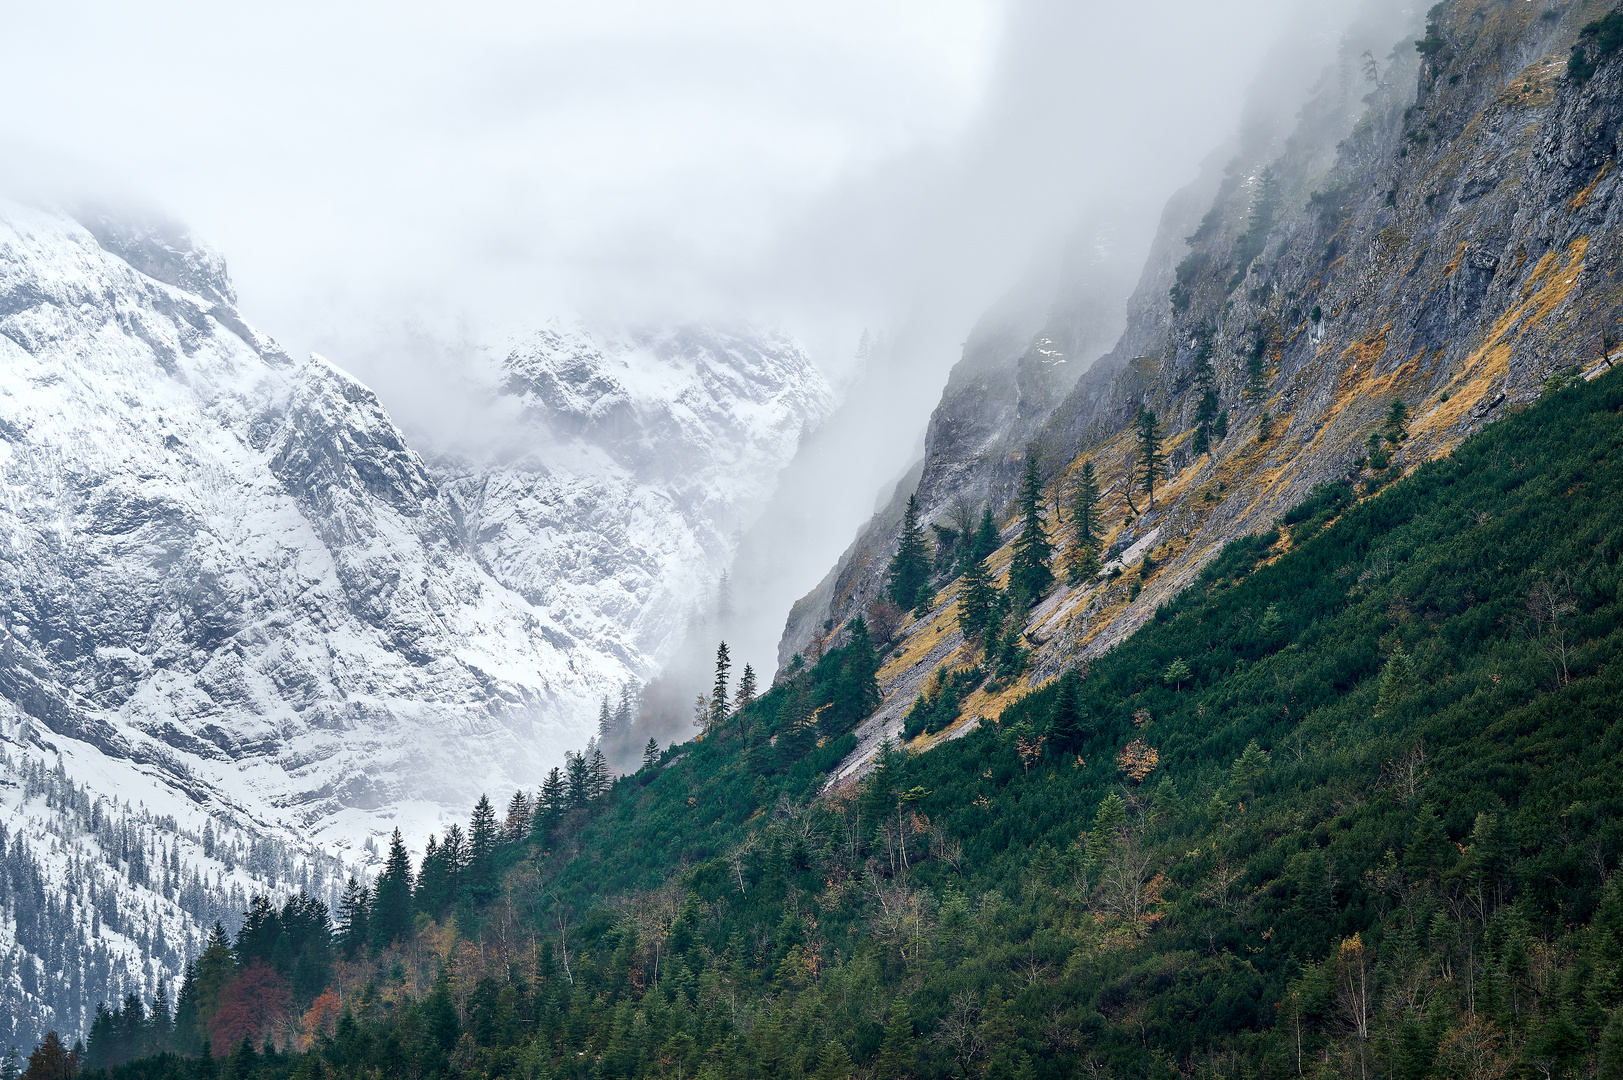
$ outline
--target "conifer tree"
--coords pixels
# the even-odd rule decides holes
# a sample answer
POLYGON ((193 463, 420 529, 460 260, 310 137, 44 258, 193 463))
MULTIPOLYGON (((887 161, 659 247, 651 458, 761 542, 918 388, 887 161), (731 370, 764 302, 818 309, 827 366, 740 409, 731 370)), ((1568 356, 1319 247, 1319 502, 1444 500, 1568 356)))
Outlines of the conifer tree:
POLYGON ((994 618, 994 613, 999 599, 997 587, 992 583, 989 569, 982 559, 969 564, 963 575, 959 595, 959 623, 966 641, 972 641, 982 634, 994 618))
POLYGON ((879 666, 878 655, 872 644, 864 617, 859 614, 849 623, 850 637, 845 652, 840 673, 835 682, 833 710, 842 726, 840 730, 847 730, 869 714, 878 706, 880 698, 876 676, 879 666))
POLYGON ((568 806, 572 809, 578 809, 586 806, 590 800, 590 785, 589 766, 585 754, 567 753, 566 758, 566 781, 568 806))
POLYGON ((921 593, 928 589, 930 562, 928 546, 919 523, 916 496, 909 496, 897 550, 887 569, 888 592, 893 602, 904 611, 916 608, 920 604, 921 593))
POLYGON ((600 748, 594 747, 591 751, 588 763, 588 770, 591 798, 594 802, 606 796, 612 786, 612 778, 605 757, 600 748))
POLYGON ((1074 541, 1066 560, 1067 580, 1072 587, 1081 584, 1093 577, 1099 570, 1098 547, 1101 530, 1098 505, 1100 496, 1096 475, 1091 461, 1085 461, 1073 491, 1072 510, 1074 541))
POLYGON ((840 1041, 831 1039, 824 1046, 819 1055, 816 1069, 813 1075, 813 1080, 850 1080, 853 1070, 849 1053, 840 1041))
POLYGON ((997 551, 1001 544, 1001 537, 989 506, 984 508, 974 536, 971 552, 971 562, 980 561, 988 558, 997 551))
POLYGON ((1394 651, 1382 673, 1376 709, 1376 716, 1385 714, 1403 698, 1413 688, 1414 678, 1412 663, 1408 653, 1400 648, 1394 651))
POLYGON ((1159 422, 1155 413, 1141 407, 1136 420, 1138 449, 1137 456, 1137 472, 1140 489, 1148 495, 1150 509, 1154 508, 1154 493, 1155 483, 1164 474, 1164 458, 1160 449, 1161 433, 1159 422))
POLYGON ((608 696, 604 696, 601 700, 598 721, 598 739, 607 740, 614 730, 614 716, 610 709, 608 696))
POLYGON ((1085 718, 1082 711, 1081 696, 1082 676, 1076 668, 1070 668, 1061 676, 1049 725, 1049 745, 1056 753, 1067 753, 1079 750, 1087 734, 1085 718))
MULTIPOLYGON (((184 969, 181 987, 177 994, 172 1039, 173 1050, 181 1054, 196 1054, 202 1032, 198 1020, 195 968, 195 963, 189 961, 184 969)), ((364 937, 361 944, 365 944, 364 937)))
POLYGON ((622 685, 620 698, 615 714, 615 729, 622 732, 628 730, 636 717, 637 705, 639 690, 634 682, 629 680, 622 685))
POLYGON ((400 832, 397 827, 392 834, 384 871, 377 880, 370 917, 372 944, 378 948, 386 948, 397 940, 408 938, 412 931, 412 913, 411 908, 412 880, 411 863, 400 832))
POLYGON ((715 661, 715 678, 710 703, 709 721, 712 726, 718 725, 728 717, 728 675, 731 665, 727 643, 723 641, 718 644, 715 661))
POLYGON ((1191 453, 1198 455, 1209 452, 1211 440, 1215 433, 1214 425, 1219 413, 1217 395, 1208 389, 1204 394, 1197 408, 1195 420, 1195 432, 1191 446, 1191 453))
POLYGON ((1041 517, 1042 489, 1040 473, 1035 455, 1028 455, 1025 475, 1018 501, 1019 510, 1023 521, 1022 531, 1014 542, 1014 552, 1010 570, 1010 589, 1029 605, 1042 597, 1052 587, 1053 575, 1049 565, 1053 547, 1047 536, 1041 517))
POLYGON ((494 895, 496 887, 496 872, 495 857, 499 836, 496 814, 487 796, 482 793, 473 811, 470 823, 468 863, 466 877, 475 899, 483 903, 494 895))
POLYGON ((509 801, 506 816, 503 822, 504 839, 509 842, 514 842, 522 838, 527 828, 532 815, 532 806, 530 798, 522 789, 515 792, 509 801))
POLYGON ((734 711, 739 712, 754 701, 757 688, 757 678, 750 663, 746 663, 735 692, 734 701, 734 711))
POLYGON ((11 1045, 8 1050, 3 1060, 0 1060, 0 1080, 19 1080, 22 1074, 22 1070, 19 1062, 18 1051, 16 1045, 11 1045))
POLYGON ((552 767, 542 783, 536 809, 537 813, 556 814, 560 813, 567 807, 567 793, 562 773, 557 767, 552 767))
MULTIPOLYGON (((371 898, 369 889, 361 884, 352 873, 347 882, 339 904, 338 918, 339 922, 338 935, 340 948, 346 959, 354 960, 370 940, 369 913, 371 898)), ((177 1022, 180 1009, 177 1001, 177 1022)))
POLYGON ((899 995, 892 1001, 890 1018, 884 1029, 884 1035, 874 1073, 876 1080, 907 1080, 915 1074, 917 1060, 912 1021, 905 998, 899 995))
POLYGON ((657 764, 660 752, 658 741, 651 736, 644 748, 641 766, 645 769, 650 768, 657 764))

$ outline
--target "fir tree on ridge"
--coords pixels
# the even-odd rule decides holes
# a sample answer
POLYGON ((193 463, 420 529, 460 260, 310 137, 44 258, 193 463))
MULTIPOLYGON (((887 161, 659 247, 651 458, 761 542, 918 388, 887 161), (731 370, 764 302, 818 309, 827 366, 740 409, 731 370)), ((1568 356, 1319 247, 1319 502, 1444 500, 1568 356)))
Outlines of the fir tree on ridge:
POLYGON ((1018 510, 1023 522, 1022 531, 1014 541, 1010 575, 1010 590, 1028 607, 1049 591, 1053 583, 1053 574, 1050 565, 1053 546, 1046 533, 1042 519, 1042 483, 1036 455, 1030 454, 1027 459, 1025 474, 1018 500, 1018 510))
POLYGON ((918 521, 917 495, 910 495, 905 512, 897 552, 891 559, 887 572, 887 589, 893 602, 905 611, 919 607, 929 587, 930 558, 927 542, 918 521))

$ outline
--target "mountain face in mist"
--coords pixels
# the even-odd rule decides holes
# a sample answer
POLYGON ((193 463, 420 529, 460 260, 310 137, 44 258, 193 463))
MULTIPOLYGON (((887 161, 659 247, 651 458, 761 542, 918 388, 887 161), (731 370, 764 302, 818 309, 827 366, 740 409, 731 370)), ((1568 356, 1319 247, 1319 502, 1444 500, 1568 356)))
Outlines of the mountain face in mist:
MULTIPOLYGON (((1373 64, 1330 72, 1290 131, 1246 133, 1220 175, 1205 176, 1169 206, 1117 343, 1039 423, 1002 421, 996 401, 965 403, 949 389, 931 424, 924 461, 819 589, 795 608, 783 639, 783 656, 805 650, 880 597, 906 497, 917 488, 925 522, 950 522, 955 499, 991 507, 1007 540, 1020 528, 1010 505, 1025 454, 978 457, 965 468, 958 430, 1001 423, 1036 452, 1060 565, 1073 541, 1069 503, 1082 462, 1091 460, 1103 489, 1103 560, 1128 572, 1056 587, 1031 613, 1018 638, 1028 654, 1018 677, 993 681, 966 700, 957 733, 998 712, 1011 697, 1114 645, 1192 581, 1229 540, 1265 529, 1321 483, 1345 481, 1363 497, 1540 393, 1549 379, 1593 368, 1618 317, 1618 182, 1612 170, 1623 116, 1623 73, 1612 63, 1581 86, 1566 78, 1566 60, 1580 28, 1606 8, 1591 3, 1543 13, 1522 5, 1437 9, 1415 44, 1350 41, 1349 57, 1368 46, 1373 64), (1135 416, 1156 413, 1167 467, 1152 508, 1136 484, 1135 416), (1383 437, 1396 399, 1408 413, 1398 442, 1383 437)), ((904 711, 938 668, 971 665, 980 653, 957 628, 957 589, 943 576, 934 610, 901 628, 896 655, 881 674, 887 696, 844 774, 861 772, 882 735, 898 736, 904 711)), ((1008 548, 990 560, 996 574, 1008 567, 1008 548)))
POLYGON ((512 431, 534 450, 496 464, 435 457, 432 462, 477 557, 498 581, 550 615, 569 632, 611 653, 644 679, 678 647, 698 605, 709 607, 737 546, 737 538, 772 494, 778 470, 795 454, 803 429, 828 415, 834 399, 826 382, 795 341, 777 333, 745 333, 699 326, 607 337, 601 345, 583 327, 554 324, 493 353, 492 389, 519 409, 512 431))
POLYGON ((503 352, 492 393, 509 399, 528 455, 492 465, 420 456, 367 387, 318 356, 299 363, 240 319, 222 258, 178 233, 4 204, 0 211, 0 697, 0 835, 9 845, 0 877, 0 1007, 20 1043, 49 1026, 78 1029, 93 1002, 172 978, 214 918, 235 924, 248 891, 307 888, 327 900, 342 868, 327 856, 397 822, 414 839, 444 811, 464 812, 478 795, 528 787, 591 733, 599 698, 655 671, 696 604, 707 603, 739 530, 764 499, 802 429, 830 408, 830 389, 794 341, 690 327, 598 346, 582 331, 545 330, 503 352))

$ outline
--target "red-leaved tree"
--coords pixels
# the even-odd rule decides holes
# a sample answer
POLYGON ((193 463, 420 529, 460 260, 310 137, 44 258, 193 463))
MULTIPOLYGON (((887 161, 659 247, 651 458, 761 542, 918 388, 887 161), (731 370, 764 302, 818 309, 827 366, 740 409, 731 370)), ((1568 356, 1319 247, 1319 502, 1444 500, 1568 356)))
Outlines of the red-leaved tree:
POLYGON ((285 980, 266 964, 256 961, 224 987, 220 994, 220 1005, 208 1025, 212 1048, 216 1056, 226 1056, 245 1037, 257 1044, 265 1033, 285 1023, 291 1000, 290 990, 285 980))

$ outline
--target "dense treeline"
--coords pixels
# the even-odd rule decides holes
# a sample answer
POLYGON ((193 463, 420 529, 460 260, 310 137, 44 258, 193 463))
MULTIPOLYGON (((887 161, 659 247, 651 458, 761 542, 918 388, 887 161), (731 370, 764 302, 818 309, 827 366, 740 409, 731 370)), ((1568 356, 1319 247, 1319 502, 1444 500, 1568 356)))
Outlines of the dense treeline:
POLYGON ((819 777, 850 744, 849 728, 873 707, 873 647, 860 623, 826 656, 541 832, 497 843, 491 896, 413 912, 410 932, 336 961, 341 1005, 268 1053, 240 1040, 220 1063, 155 1055, 120 1067, 118 1076, 350 1076, 385 1068, 419 1076, 802 1078, 1177 1076, 1465 1077, 1623 1075, 1623 709, 1623 376, 1559 391, 1360 503, 1348 485, 1323 488, 1277 532, 1233 544, 1184 595, 1117 649, 1020 700, 996 721, 923 755, 890 749, 860 786, 813 799, 819 777))

